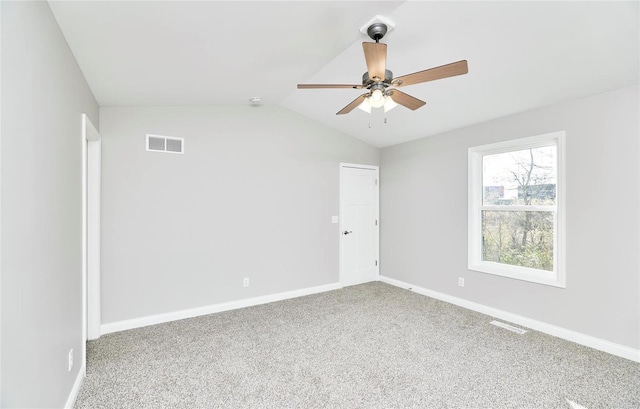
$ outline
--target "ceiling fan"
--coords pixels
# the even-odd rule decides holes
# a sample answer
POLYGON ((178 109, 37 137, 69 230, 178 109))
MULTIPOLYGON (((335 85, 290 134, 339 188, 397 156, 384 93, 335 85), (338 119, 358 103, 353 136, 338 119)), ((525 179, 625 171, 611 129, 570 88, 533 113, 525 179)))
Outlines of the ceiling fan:
POLYGON ((371 108, 383 107, 385 113, 399 104, 415 111, 426 103, 394 88, 441 79, 468 73, 467 61, 464 60, 402 76, 393 78, 393 73, 386 68, 387 45, 378 41, 387 33, 387 25, 377 22, 368 27, 367 34, 376 42, 363 42, 364 53, 368 71, 362 75, 362 85, 340 84, 298 84, 297 89, 319 89, 342 88, 364 89, 369 90, 338 111, 336 115, 347 114, 357 107, 371 113, 371 108))

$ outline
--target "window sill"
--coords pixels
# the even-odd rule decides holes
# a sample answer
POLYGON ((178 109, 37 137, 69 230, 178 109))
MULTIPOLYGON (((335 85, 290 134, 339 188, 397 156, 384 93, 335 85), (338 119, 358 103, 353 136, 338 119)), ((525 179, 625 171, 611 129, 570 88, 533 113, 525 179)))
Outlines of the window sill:
POLYGON ((561 288, 566 288, 566 283, 563 275, 557 272, 553 272, 535 269, 492 262, 483 261, 476 263, 469 263, 468 269, 471 270, 494 275, 540 284, 561 288))

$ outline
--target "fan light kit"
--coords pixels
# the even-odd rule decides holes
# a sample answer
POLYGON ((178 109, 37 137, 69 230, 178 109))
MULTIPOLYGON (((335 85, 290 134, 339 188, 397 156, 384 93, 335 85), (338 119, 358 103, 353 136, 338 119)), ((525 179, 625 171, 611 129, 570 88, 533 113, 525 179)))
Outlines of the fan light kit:
POLYGON ((423 106, 425 102, 395 89, 399 87, 441 79, 468 73, 467 60, 460 61, 437 67, 394 78, 392 72, 386 68, 387 45, 379 42, 389 30, 387 25, 389 21, 377 15, 369 24, 366 30, 367 35, 376 42, 362 42, 368 72, 363 73, 361 85, 341 84, 298 84, 297 89, 342 89, 346 88, 359 89, 365 89, 369 91, 361 95, 337 113, 339 115, 348 113, 357 107, 371 114, 372 108, 383 108, 385 113, 399 105, 415 110, 423 106))

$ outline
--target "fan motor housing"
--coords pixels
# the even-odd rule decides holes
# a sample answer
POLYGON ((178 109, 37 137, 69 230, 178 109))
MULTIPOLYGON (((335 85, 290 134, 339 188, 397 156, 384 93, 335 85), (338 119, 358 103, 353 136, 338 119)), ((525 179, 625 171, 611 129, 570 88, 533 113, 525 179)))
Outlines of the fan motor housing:
MULTIPOLYGON (((368 71, 363 74, 362 79, 362 83, 363 87, 367 88, 372 84, 376 82, 370 78, 368 71)), ((391 82, 393 78, 393 73, 389 70, 385 70, 385 77, 383 81, 380 81, 385 87, 390 85, 391 82)))

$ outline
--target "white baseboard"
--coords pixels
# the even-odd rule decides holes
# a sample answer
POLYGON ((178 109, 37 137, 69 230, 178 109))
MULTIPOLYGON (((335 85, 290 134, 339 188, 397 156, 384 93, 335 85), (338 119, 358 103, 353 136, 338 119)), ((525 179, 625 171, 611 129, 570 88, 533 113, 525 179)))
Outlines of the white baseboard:
POLYGON ((471 310, 520 325, 528 328, 589 347, 640 363, 640 350, 632 348, 550 324, 511 313, 491 307, 442 293, 420 287, 404 282, 384 276, 379 276, 380 281, 398 287, 405 289, 409 289, 413 292, 443 301, 471 310))
POLYGON ((73 409, 78 396, 85 377, 86 371, 86 367, 83 365, 80 369, 77 376, 72 389, 65 404, 64 409, 73 409))
POLYGON ((342 288, 339 282, 330 284, 263 296, 200 307, 143 317, 103 324, 100 326, 101 334, 106 334, 131 329, 189 318, 242 308, 300 297, 308 295, 330 291, 342 288))

